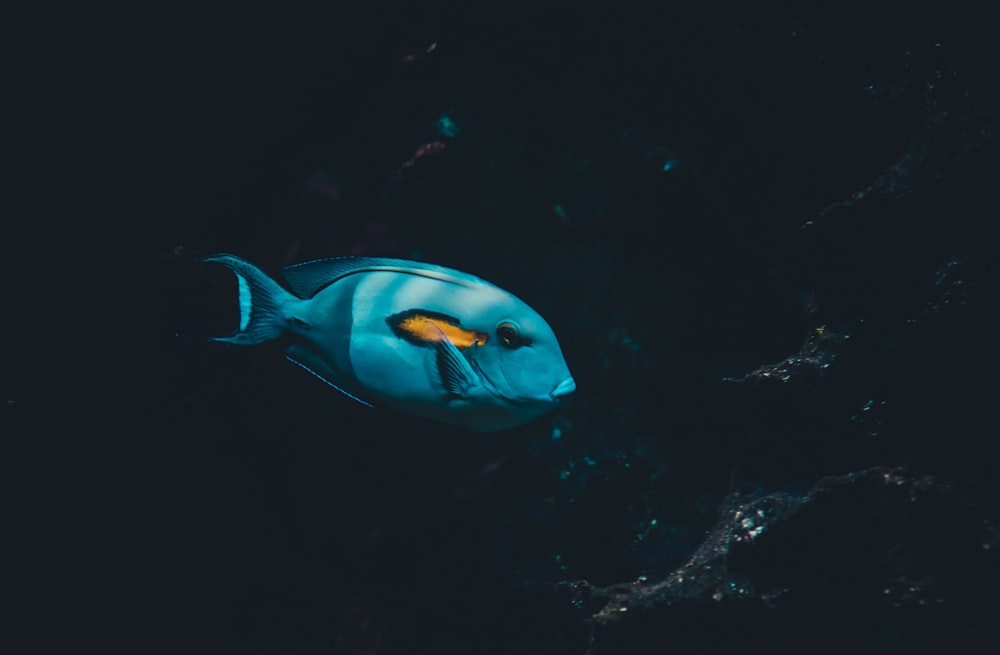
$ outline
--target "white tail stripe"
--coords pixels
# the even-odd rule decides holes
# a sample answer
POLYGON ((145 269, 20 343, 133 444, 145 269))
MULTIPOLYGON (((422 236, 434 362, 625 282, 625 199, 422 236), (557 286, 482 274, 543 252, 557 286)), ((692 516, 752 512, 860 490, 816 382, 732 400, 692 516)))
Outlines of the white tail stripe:
POLYGON ((238 283, 238 296, 240 312, 240 324, 239 329, 241 332, 246 330, 250 320, 251 308, 251 293, 249 284, 243 276, 237 273, 238 283))

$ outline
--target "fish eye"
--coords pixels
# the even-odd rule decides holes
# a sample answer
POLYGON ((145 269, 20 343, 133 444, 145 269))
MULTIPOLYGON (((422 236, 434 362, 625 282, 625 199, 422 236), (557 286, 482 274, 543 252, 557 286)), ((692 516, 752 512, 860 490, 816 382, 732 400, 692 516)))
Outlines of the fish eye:
POLYGON ((519 347, 523 342, 518 329, 516 325, 506 321, 499 324, 496 330, 497 336, 503 346, 511 349, 519 347))

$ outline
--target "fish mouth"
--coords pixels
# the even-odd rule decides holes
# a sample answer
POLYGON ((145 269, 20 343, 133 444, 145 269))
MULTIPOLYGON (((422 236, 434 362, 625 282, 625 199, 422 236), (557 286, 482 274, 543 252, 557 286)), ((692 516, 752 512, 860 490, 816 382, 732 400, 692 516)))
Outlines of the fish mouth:
POLYGON ((576 385, 574 380, 571 376, 567 378, 554 387, 550 394, 550 398, 561 403, 566 402, 576 389, 576 385))

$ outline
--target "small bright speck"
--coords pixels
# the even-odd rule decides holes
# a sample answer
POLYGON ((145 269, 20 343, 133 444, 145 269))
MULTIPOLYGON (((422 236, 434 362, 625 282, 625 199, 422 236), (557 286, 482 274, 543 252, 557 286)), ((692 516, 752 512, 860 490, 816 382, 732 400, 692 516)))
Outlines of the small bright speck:
POLYGON ((677 165, 677 161, 673 159, 669 159, 662 165, 662 170, 665 172, 669 171, 677 165))

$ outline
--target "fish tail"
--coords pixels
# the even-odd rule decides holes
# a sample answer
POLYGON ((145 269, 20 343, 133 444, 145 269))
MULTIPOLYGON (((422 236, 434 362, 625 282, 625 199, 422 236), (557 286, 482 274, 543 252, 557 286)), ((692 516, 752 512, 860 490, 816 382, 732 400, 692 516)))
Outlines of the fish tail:
POLYGON ((284 333, 286 325, 285 308, 298 299, 282 287, 274 280, 251 263, 231 254, 217 254, 205 258, 200 261, 220 263, 232 270, 237 277, 239 298, 240 322, 238 330, 226 337, 209 337, 210 340, 235 345, 255 345, 275 339, 284 333))

